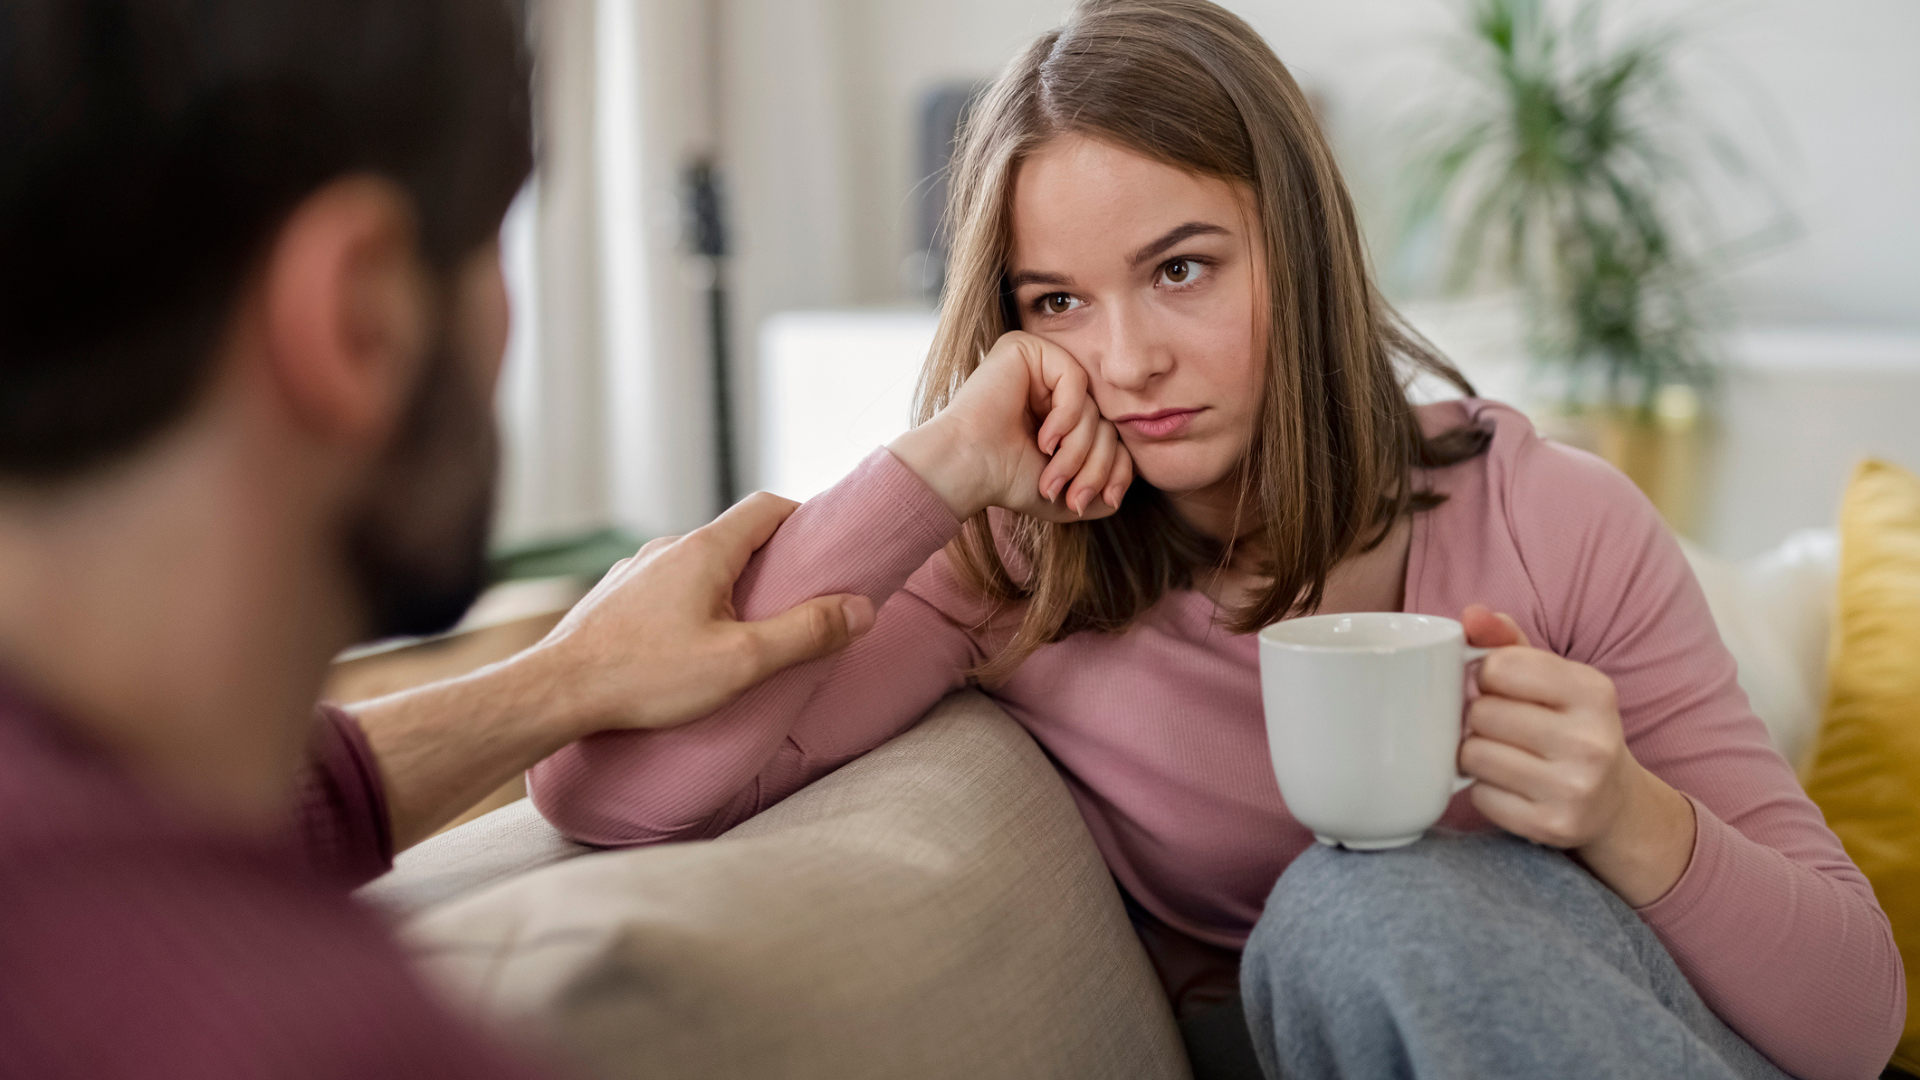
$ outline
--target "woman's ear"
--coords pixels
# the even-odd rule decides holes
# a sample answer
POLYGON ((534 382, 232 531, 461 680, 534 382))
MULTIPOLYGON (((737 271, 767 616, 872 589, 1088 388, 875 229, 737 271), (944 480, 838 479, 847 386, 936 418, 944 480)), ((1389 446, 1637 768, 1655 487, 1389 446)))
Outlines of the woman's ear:
POLYGON ((391 434, 425 362, 433 327, 430 279, 418 249, 417 231, 410 199, 398 185, 379 177, 357 176, 334 181, 307 198, 292 212, 267 256, 263 277, 266 344, 273 378, 297 424, 319 441, 381 446, 391 434))

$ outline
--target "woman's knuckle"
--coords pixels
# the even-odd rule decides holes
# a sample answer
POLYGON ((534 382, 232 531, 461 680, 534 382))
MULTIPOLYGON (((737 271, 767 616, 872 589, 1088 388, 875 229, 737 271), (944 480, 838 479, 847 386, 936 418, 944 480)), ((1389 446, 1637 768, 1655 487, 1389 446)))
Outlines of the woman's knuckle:
POLYGON ((1591 800, 1598 792, 1600 787, 1599 778, 1593 773, 1582 770, 1571 776, 1568 781, 1569 790, 1575 804, 1583 804, 1591 800))
POLYGON ((1544 816, 1543 825, 1547 843, 1560 847, 1571 846, 1578 832, 1579 817, 1570 807, 1556 807, 1544 816))
POLYGON ((1476 737, 1471 737, 1463 742, 1458 754, 1458 762, 1464 771, 1473 772, 1483 763, 1485 756, 1483 746, 1484 740, 1476 737))
POLYGON ((1497 683, 1506 680, 1510 675, 1515 656, 1508 650, 1500 649, 1489 654, 1483 662, 1482 671, 1482 678, 1497 683))
POLYGON ((1572 736, 1571 743, 1577 760, 1583 764, 1591 766, 1602 764, 1613 756, 1612 742, 1601 733, 1592 731, 1585 731, 1572 736))
POLYGON ((819 644, 829 643, 837 639, 841 631, 840 621, 823 605, 813 605, 808 609, 806 618, 809 640, 819 644))
POLYGON ((748 508, 756 512, 764 512, 786 508, 796 505, 791 501, 768 491, 760 490, 752 493, 742 500, 748 508))

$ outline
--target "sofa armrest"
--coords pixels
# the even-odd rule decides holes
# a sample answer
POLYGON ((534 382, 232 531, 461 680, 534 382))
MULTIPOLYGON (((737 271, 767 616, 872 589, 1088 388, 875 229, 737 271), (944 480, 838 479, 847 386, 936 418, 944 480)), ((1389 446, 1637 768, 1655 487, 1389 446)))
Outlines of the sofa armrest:
POLYGON ((589 854, 575 858, 524 839, 518 859, 544 852, 563 859, 431 907, 404 924, 403 937, 430 977, 489 1018, 547 1042, 595 1075, 661 1078, 767 1076, 844 1080, 1187 1077, 1189 1068, 1163 992, 1069 792, 1031 737, 986 698, 971 691, 948 698, 915 728, 715 840, 589 854))
POLYGON ((524 798, 422 842, 398 855, 390 872, 359 889, 357 896, 397 918, 406 918, 491 884, 596 850, 565 838, 538 813, 529 799, 524 798))

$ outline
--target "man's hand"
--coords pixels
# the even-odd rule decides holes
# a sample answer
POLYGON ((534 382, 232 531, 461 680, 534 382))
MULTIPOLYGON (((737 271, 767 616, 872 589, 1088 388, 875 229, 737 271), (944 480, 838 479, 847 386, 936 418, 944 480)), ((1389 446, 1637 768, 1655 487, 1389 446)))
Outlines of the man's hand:
POLYGON ((656 539, 616 566, 539 644, 512 662, 545 669, 569 728, 578 736, 613 728, 656 728, 677 725, 708 714, 780 669, 836 651, 870 629, 875 618, 871 601, 861 595, 833 595, 808 601, 762 622, 738 622, 732 603, 733 586, 752 555, 799 504, 761 491, 749 497, 688 536, 656 539))
POLYGON ((417 842, 520 772, 575 739, 609 728, 661 728, 704 716, 783 667, 835 652, 873 625, 874 605, 864 596, 838 595, 812 599, 772 619, 748 624, 735 620, 733 586, 749 560, 798 504, 760 492, 686 536, 654 541, 613 569, 540 643, 514 657, 470 674, 350 707, 372 744, 385 785, 396 851, 417 842))
POLYGON ((1496 649, 1483 663, 1479 676, 1480 695, 1468 710, 1469 733, 1459 752, 1460 771, 1481 781, 1471 789, 1474 806, 1494 824, 1534 841, 1568 850, 1632 905, 1641 906, 1660 898, 1678 879, 1691 861, 1695 826, 1691 802, 1638 763, 1627 746, 1611 680, 1596 669, 1532 647, 1513 619, 1475 604, 1462 613, 1469 644, 1496 649))

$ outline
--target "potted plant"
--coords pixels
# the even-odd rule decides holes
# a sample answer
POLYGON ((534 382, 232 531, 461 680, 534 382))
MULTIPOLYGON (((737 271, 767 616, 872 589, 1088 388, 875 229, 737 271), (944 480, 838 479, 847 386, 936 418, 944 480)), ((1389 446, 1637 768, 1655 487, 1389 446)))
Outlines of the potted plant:
POLYGON ((1425 115, 1415 147, 1411 225, 1439 232, 1447 256, 1443 282, 1453 292, 1495 279, 1519 289, 1527 346, 1544 406, 1533 411, 1549 434, 1600 453, 1635 478, 1679 532, 1699 527, 1701 481, 1710 434, 1709 414, 1719 374, 1706 259, 1710 216, 1697 194, 1697 172, 1708 159, 1744 174, 1738 158, 1718 135, 1686 120, 1668 62, 1682 35, 1669 26, 1616 37, 1603 33, 1598 0, 1571 7, 1534 0, 1467 0, 1467 26, 1452 57, 1466 84, 1446 111, 1425 115))

